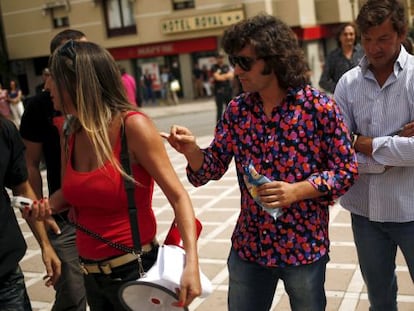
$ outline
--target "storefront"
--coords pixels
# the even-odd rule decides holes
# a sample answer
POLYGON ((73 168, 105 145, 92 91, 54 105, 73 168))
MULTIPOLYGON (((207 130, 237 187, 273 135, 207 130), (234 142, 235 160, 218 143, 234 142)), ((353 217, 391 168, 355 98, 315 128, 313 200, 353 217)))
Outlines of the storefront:
POLYGON ((192 81, 192 70, 194 60, 199 58, 212 56, 217 52, 218 46, 218 41, 216 37, 208 37, 206 38, 200 38, 144 45, 133 46, 109 49, 116 61, 129 60, 133 68, 132 69, 137 81, 141 81, 141 77, 145 72, 149 72, 153 78, 153 87, 154 91, 159 92, 161 86, 160 75, 162 67, 166 66, 169 67, 172 73, 179 81, 182 87, 178 95, 181 97, 192 98, 193 94, 192 81))

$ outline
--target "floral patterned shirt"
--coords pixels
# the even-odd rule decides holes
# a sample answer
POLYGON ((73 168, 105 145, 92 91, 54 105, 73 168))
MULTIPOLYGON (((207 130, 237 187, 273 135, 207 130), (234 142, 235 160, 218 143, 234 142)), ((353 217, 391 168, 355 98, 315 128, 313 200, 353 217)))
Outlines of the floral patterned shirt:
POLYGON ((333 101, 324 94, 309 86, 296 89, 288 89, 287 95, 283 103, 273 109, 271 120, 265 115, 262 102, 258 93, 244 93, 230 102, 221 121, 217 125, 214 138, 209 147, 202 150, 204 154, 204 163, 196 173, 187 167, 188 180, 195 186, 200 186, 211 180, 218 180, 224 175, 234 156, 241 195, 241 209, 235 229, 232 236, 232 245, 241 258, 267 267, 282 267, 309 264, 318 260, 329 251, 328 225, 329 221, 329 206, 333 204, 333 200, 344 194, 354 182, 357 177, 357 166, 355 153, 351 146, 350 136, 337 107, 333 101), (256 170, 270 179, 293 183, 306 180, 326 195, 313 199, 307 199, 282 208, 283 214, 275 220, 271 215, 260 208, 250 195, 243 180, 244 168, 249 163, 253 164, 256 170))

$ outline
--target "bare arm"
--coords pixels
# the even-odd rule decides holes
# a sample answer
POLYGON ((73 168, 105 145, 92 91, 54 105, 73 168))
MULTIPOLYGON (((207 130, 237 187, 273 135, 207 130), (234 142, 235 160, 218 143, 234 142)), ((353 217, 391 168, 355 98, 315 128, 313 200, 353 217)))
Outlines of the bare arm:
MULTIPOLYGON (((40 143, 33 142, 23 139, 26 149, 25 158, 26 156, 26 163, 28 170, 29 176, 28 180, 30 184, 33 189, 38 200, 42 199, 44 197, 43 192, 43 186, 41 174, 39 166, 42 158, 43 153, 42 148, 42 144, 40 143)), ((60 229, 56 222, 52 217, 45 218, 46 229, 50 229, 57 234, 61 233, 60 229)))
POLYGON ((234 74, 233 71, 230 71, 226 73, 221 74, 219 70, 215 72, 214 72, 213 76, 216 81, 223 81, 232 80, 234 78, 234 74))
MULTIPOLYGON (((42 252, 43 261, 45 265, 47 273, 47 277, 46 286, 54 285, 60 276, 61 272, 61 264, 60 260, 54 250, 49 241, 43 221, 39 221, 34 217, 25 217, 27 222, 31 229, 38 243, 41 248, 42 252)), ((35 194, 28 181, 26 181, 12 188, 13 195, 17 195, 26 197, 36 201, 37 199, 35 194)))
POLYGON ((33 142, 23 139, 24 144, 26 148, 26 152, 25 154, 26 158, 26 162, 29 174, 29 182, 33 189, 38 199, 43 197, 42 180, 41 173, 39 167, 42 157, 42 144, 40 143, 33 142))
POLYGON ((186 263, 181 280, 181 288, 179 298, 179 302, 186 306, 196 297, 201 294, 201 287, 199 275, 196 229, 194 212, 191 201, 188 194, 181 183, 173 168, 158 131, 150 119, 140 115, 134 115, 127 119, 126 126, 127 137, 133 137, 133 139, 128 139, 128 146, 131 156, 132 161, 143 165, 165 194, 173 208, 175 213, 175 217, 183 242, 186 253, 186 263))

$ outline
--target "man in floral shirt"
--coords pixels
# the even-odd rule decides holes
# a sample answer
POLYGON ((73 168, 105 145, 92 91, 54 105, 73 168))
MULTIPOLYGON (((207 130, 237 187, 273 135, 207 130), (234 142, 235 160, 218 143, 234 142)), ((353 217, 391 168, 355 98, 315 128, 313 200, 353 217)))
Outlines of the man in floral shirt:
POLYGON ((288 26, 277 18, 267 15, 259 15, 234 25, 225 31, 222 44, 245 92, 231 101, 216 128, 214 139, 208 148, 200 150, 193 135, 186 127, 172 126, 170 134, 163 134, 177 151, 183 153, 188 161, 187 171, 190 182, 198 187, 212 180, 218 180, 223 176, 234 157, 241 194, 241 211, 232 238, 232 248, 228 259, 229 277, 229 293, 228 302, 230 311, 264 311, 270 309, 278 280, 283 280, 293 310, 322 311, 326 306, 326 297, 324 288, 326 265, 329 260, 329 240, 328 236, 329 206, 353 184, 357 176, 357 166, 348 131, 334 102, 324 94, 306 84, 306 62, 294 34, 288 26), (278 216, 274 213, 275 209, 282 213, 278 216), (254 186, 258 180, 261 186, 254 186))

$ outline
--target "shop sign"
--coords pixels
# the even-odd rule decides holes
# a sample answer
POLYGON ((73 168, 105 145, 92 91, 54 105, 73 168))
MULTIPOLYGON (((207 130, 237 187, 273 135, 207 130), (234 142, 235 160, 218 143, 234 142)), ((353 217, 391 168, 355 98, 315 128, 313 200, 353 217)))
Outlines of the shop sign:
POLYGON ((182 17, 171 19, 163 20, 161 26, 163 34, 171 34, 183 32, 197 31, 204 30, 227 27, 228 26, 244 19, 244 10, 232 10, 234 11, 229 11, 207 14, 186 17, 182 17))
POLYGON ((217 37, 207 37, 205 38, 199 38, 183 40, 179 41, 158 43, 145 45, 133 46, 126 47, 112 48, 108 49, 112 55, 116 60, 127 59, 142 58, 153 57, 186 53, 190 53, 202 51, 213 51, 217 50, 217 37))

